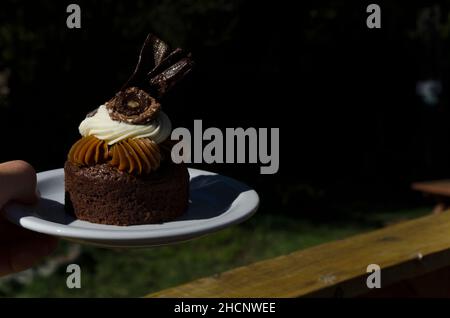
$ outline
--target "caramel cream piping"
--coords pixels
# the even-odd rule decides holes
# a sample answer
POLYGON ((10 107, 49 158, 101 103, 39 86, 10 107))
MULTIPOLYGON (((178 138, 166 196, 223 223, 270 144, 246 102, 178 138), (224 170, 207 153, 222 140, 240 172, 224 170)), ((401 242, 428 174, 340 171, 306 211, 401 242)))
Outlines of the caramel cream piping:
POLYGON ((108 148, 106 142, 102 140, 100 140, 93 136, 90 136, 82 138, 75 143, 70 150, 68 156, 68 160, 78 165, 87 165, 99 163, 108 158, 108 148))
POLYGON ((128 173, 147 174, 159 168, 162 159, 160 147, 148 138, 144 138, 132 139, 134 138, 125 139, 109 146, 105 140, 101 140, 93 136, 83 137, 74 144, 70 150, 68 156, 69 161, 81 166, 90 165, 107 162, 121 171, 127 171, 128 173))

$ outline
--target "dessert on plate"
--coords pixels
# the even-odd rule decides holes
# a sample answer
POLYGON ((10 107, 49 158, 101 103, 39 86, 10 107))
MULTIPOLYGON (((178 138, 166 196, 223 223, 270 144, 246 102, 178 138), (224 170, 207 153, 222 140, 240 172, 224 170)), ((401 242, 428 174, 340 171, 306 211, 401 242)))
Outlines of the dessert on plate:
POLYGON ((181 49, 171 50, 168 45, 154 35, 148 34, 140 53, 137 65, 132 75, 120 90, 109 100, 88 115, 79 126, 81 137, 71 148, 64 166, 65 180, 65 208, 79 219, 95 223, 126 226, 131 225, 157 223, 172 220, 183 214, 188 205, 189 185, 189 175, 185 165, 173 163, 170 156, 171 146, 170 138, 171 130, 171 121, 161 109, 161 98, 180 80, 191 71, 193 64, 190 54, 181 49))

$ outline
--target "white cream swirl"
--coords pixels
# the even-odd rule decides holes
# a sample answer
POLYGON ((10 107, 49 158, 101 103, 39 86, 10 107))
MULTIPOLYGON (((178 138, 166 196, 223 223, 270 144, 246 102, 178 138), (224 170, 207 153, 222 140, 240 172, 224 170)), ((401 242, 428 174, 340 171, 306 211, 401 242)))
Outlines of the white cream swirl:
POLYGON ((134 125, 112 120, 110 117, 105 105, 101 105, 94 116, 85 118, 79 125, 79 131, 82 136, 94 136, 101 140, 106 140, 109 146, 122 140, 130 138, 133 139, 146 137, 157 143, 163 142, 171 133, 171 129, 172 129, 170 120, 166 114, 160 111, 156 119, 146 125, 134 125))

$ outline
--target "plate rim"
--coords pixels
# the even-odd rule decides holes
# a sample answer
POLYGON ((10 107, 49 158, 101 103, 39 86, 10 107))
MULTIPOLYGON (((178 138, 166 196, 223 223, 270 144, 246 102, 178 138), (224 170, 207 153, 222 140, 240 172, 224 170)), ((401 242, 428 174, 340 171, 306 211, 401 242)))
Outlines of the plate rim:
MULTIPOLYGON (((251 217, 257 210, 259 206, 259 196, 257 192, 242 182, 230 177, 220 175, 224 177, 230 182, 238 186, 244 187, 250 189, 242 193, 233 201, 231 206, 226 213, 211 218, 200 220, 192 224, 171 229, 143 229, 129 230, 133 226, 124 227, 128 230, 120 230, 120 226, 113 229, 101 229, 77 227, 58 223, 43 219, 33 215, 29 212, 21 208, 22 205, 17 203, 9 203, 4 208, 4 215, 11 222, 32 231, 55 236, 84 240, 90 240, 110 242, 118 241, 122 242, 141 241, 161 243, 163 241, 171 242, 183 240, 200 236, 217 231, 235 224, 240 223, 251 217), (243 212, 239 212, 234 205, 242 201, 244 198, 250 207, 243 212), (217 223, 217 218, 222 221, 217 223)), ((46 180, 64 175, 64 168, 58 168, 37 173, 38 185, 46 180)), ((210 171, 192 168, 188 168, 189 175, 219 175, 210 171)), ((146 225, 138 225, 137 226, 143 227, 146 225)))

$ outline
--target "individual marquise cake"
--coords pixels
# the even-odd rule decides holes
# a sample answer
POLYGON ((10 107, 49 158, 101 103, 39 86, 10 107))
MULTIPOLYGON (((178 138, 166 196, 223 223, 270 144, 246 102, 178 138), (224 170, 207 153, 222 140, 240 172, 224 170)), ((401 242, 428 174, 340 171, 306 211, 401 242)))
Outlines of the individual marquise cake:
POLYGON ((92 112, 80 123, 79 131, 82 136, 70 149, 64 168, 65 173, 66 209, 75 215, 79 219, 95 223, 118 225, 129 225, 157 223, 171 220, 183 214, 188 205, 189 185, 189 176, 186 166, 173 163, 170 156, 171 146, 170 138, 171 130, 171 121, 161 109, 160 100, 170 89, 192 69, 193 63, 189 54, 180 49, 171 50, 168 45, 150 33, 144 42, 135 71, 122 88, 115 96, 92 112))

